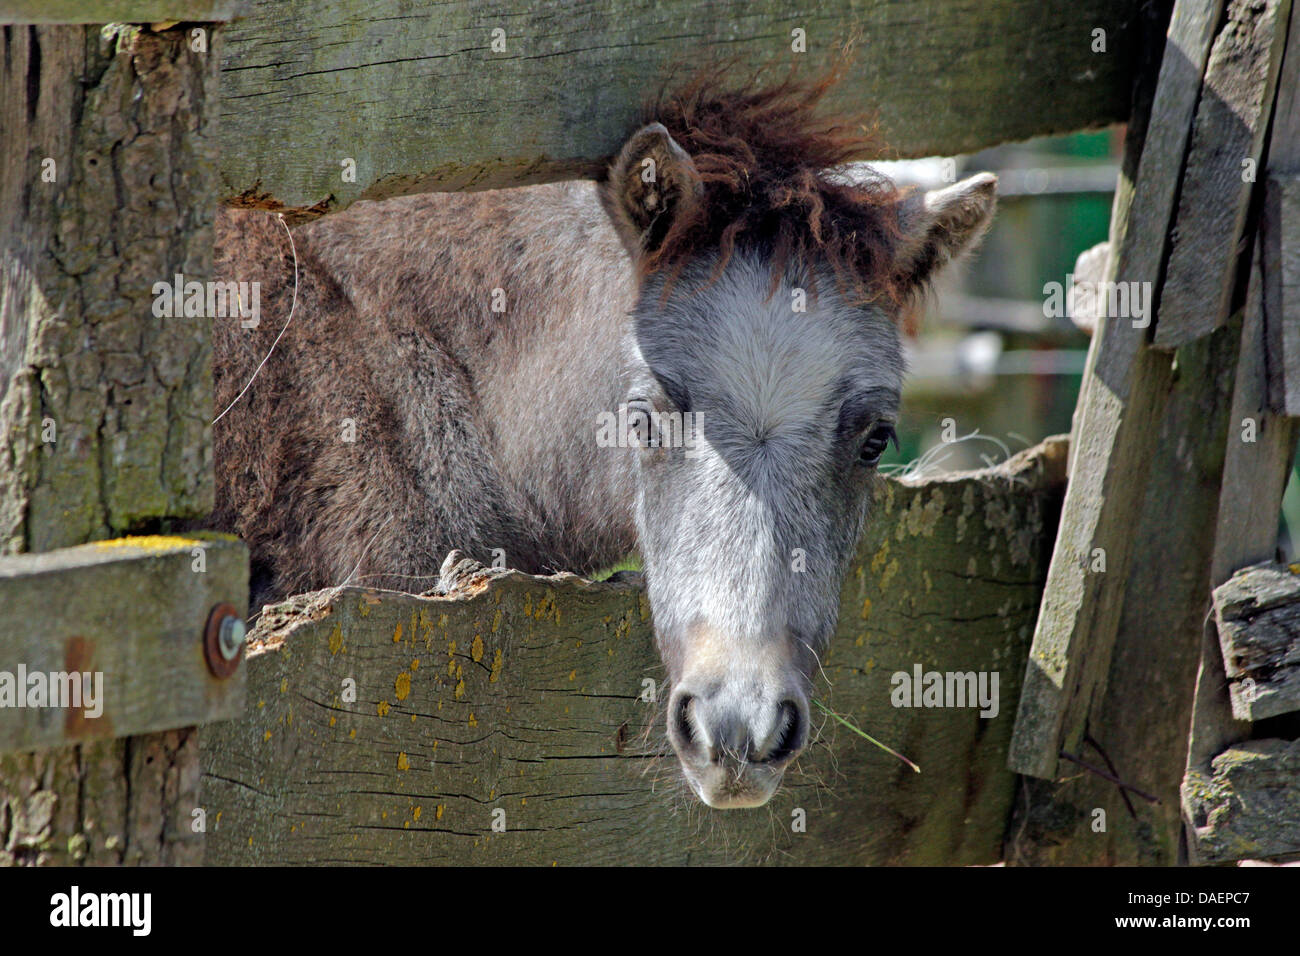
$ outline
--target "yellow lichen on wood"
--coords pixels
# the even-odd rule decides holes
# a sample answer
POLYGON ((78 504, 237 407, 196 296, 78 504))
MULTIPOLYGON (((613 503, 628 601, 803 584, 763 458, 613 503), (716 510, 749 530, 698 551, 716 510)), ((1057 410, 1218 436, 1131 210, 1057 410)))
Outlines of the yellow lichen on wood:
POLYGON ((181 549, 187 550, 204 545, 205 541, 199 538, 165 535, 142 535, 124 537, 93 542, 88 546, 98 550, 108 550, 122 548, 136 548, 153 551, 165 551, 181 549))
POLYGON ((411 674, 405 670, 397 676, 395 680, 395 693, 398 700, 404 700, 409 696, 411 684, 411 674))

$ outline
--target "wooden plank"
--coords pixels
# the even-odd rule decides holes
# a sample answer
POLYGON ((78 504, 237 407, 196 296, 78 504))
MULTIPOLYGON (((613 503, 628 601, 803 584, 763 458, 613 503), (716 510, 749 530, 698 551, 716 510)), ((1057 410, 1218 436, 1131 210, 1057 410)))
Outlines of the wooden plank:
POLYGON ((0 24, 91 24, 179 22, 194 23, 232 20, 239 13, 245 0, 0 0, 0 24))
MULTIPOLYGON (((1266 182, 1262 226, 1264 235, 1275 237, 1275 241, 1264 242, 1262 250, 1265 280, 1264 301, 1270 400, 1274 409, 1292 417, 1300 417, 1300 176, 1295 171, 1285 174, 1270 174, 1266 182)), ((1285 78, 1300 85, 1300 76, 1285 78)))
POLYGON ((1213 516, 1218 508, 1226 439, 1231 429, 1229 396, 1235 379, 1240 320, 1177 351, 1178 374, 1167 381, 1139 518, 1132 529, 1133 555, 1122 595, 1116 641, 1103 686, 1087 716, 1088 740, 1071 753, 1161 800, 1157 805, 1132 795, 1127 803, 1115 785, 1074 765, 1062 782, 1030 780, 1009 840, 1008 861, 1023 865, 1173 865, 1178 862, 1182 831, 1179 795, 1186 764, 1189 725, 1206 609, 1209 570, 1215 545, 1213 516), (1190 521, 1170 520, 1171 515, 1209 516, 1190 521))
POLYGON ((1228 435, 1238 434, 1229 396, 1235 389, 1242 323, 1241 318, 1177 351, 1177 374, 1168 380, 1139 522, 1131 531, 1134 551, 1125 585, 1115 644, 1105 684, 1087 718, 1088 741, 1081 748, 1080 758, 1159 799, 1159 804, 1123 792, 1109 781, 1077 767, 1061 782, 1026 779, 1007 851, 1007 862, 1022 865, 1175 865, 1183 859, 1183 823, 1180 795, 1189 747, 1188 735, 1199 663, 1216 530, 1213 516, 1218 512, 1228 435), (1209 516, 1195 521, 1170 520, 1177 515, 1209 516))
POLYGON ((158 33, 126 27, 107 39, 95 27, 14 27, 3 31, 3 64, 0 73, 0 340, 0 552, 47 550, 128 532, 159 518, 206 515, 213 505, 210 429, 213 401, 208 319, 155 316, 155 283, 210 280, 216 195, 217 45, 208 53, 194 53, 183 27, 158 33))
POLYGON ((243 713, 243 666, 224 679, 213 675, 205 659, 203 638, 210 611, 221 603, 233 604, 241 618, 247 611, 248 558, 246 546, 232 538, 208 534, 201 537, 125 537, 36 555, 0 556, 0 750, 15 751, 178 728, 236 717, 243 713))
POLYGON ((1230 300, 1238 273, 1238 254, 1251 196, 1255 188, 1281 60, 1291 5, 1290 0, 1231 0, 1226 18, 1214 43, 1201 92, 1180 192, 1176 231, 1172 240, 1154 339, 1156 347, 1172 349, 1192 341, 1223 325, 1231 311, 1230 300))
MULTIPOLYGON (((1284 56, 1273 118, 1272 143, 1265 173, 1266 185, 1261 227, 1266 238, 1262 249, 1264 268, 1264 302, 1270 396, 1272 410, 1300 418, 1300 200, 1296 199, 1296 182, 1300 180, 1300 147, 1293 142, 1300 132, 1300 56, 1292 53, 1284 56), (1289 144, 1282 140, 1286 135, 1293 138, 1289 144)), ((1288 39, 1288 52, 1297 49, 1296 28, 1293 22, 1288 39)))
MULTIPOLYGON (((1295 420, 1273 414, 1268 405, 1267 375, 1264 366, 1264 335, 1261 303, 1263 279, 1258 259, 1253 264, 1243 325, 1241 357, 1232 409, 1216 529, 1216 550, 1209 584, 1214 588, 1228 580, 1236 569, 1274 558, 1281 500, 1295 455, 1297 430, 1295 420), (1254 429, 1254 441, 1243 441, 1249 427, 1254 429)), ((1190 732, 1187 769, 1181 787, 1182 812, 1188 824, 1188 853, 1193 862, 1206 863, 1219 861, 1219 847, 1213 840, 1205 844, 1202 833, 1208 814, 1206 796, 1213 793, 1214 759, 1229 746, 1250 737, 1251 724, 1236 718, 1226 690, 1228 681, 1216 626, 1208 617, 1204 629, 1190 732)))
MULTIPOLYGON (((1265 253, 1252 257, 1242 332, 1242 344, 1230 419, 1234 426, 1228 437, 1216 531, 1216 550, 1210 578, 1211 588, 1222 584, 1239 568, 1274 559, 1281 501, 1296 453, 1297 421, 1275 413, 1270 405, 1266 359, 1267 335, 1263 316, 1269 283, 1261 263, 1276 260, 1266 249, 1279 238, 1265 228, 1257 240, 1265 253)), ((1181 791, 1189 857, 1194 863, 1219 861, 1221 848, 1204 830, 1209 817, 1205 796, 1213 792, 1214 758, 1230 746, 1250 737, 1252 724, 1235 719, 1226 690, 1227 678, 1215 627, 1208 619, 1204 630, 1189 741, 1188 764, 1181 791)), ((1300 86, 1284 81, 1279 87, 1265 169, 1268 174, 1300 172, 1300 86)), ((1291 17, 1282 75, 1288 77, 1300 74, 1300 17, 1291 17)))
POLYGON ((254 0, 245 18, 230 26, 223 67, 222 194, 246 202, 320 212, 356 201, 421 191, 499 187, 597 174, 635 126, 642 102, 676 71, 680 75, 713 58, 734 57, 738 77, 762 66, 768 76, 783 76, 791 60, 818 71, 856 30, 858 55, 833 105, 857 109, 878 106, 886 139, 899 156, 962 154, 1001 142, 1119 122, 1128 116, 1136 0, 916 0, 904 4, 882 0, 714 0, 704 16, 694 0, 626 0, 617 4, 519 5, 508 0, 454 0, 421 9, 401 0, 349 4, 320 0, 254 0), (796 29, 806 38, 806 53, 792 53, 796 29), (344 180, 344 160, 355 160, 355 181, 344 180))
MULTIPOLYGON (((1104 689, 1136 542, 1132 532, 1140 520, 1147 475, 1159 433, 1159 418, 1172 374, 1171 356, 1146 347, 1147 323, 1129 318, 1103 316, 1092 339, 1074 424, 1069 481, 1047 587, 1037 626, 1010 755, 1010 768, 1022 774, 1056 780, 1068 774, 1059 753, 1080 751, 1088 713, 1104 689)), ((1108 279, 1155 290, 1163 268, 1165 239, 1173 220, 1177 188, 1201 79, 1223 3, 1218 0, 1179 0, 1174 9, 1145 136, 1126 143, 1125 171, 1133 169, 1132 153, 1140 150, 1136 179, 1118 189, 1112 217, 1108 279)))
POLYGON ((1300 709, 1300 565, 1295 565, 1293 570, 1283 565, 1261 564, 1240 570, 1214 591, 1214 610, 1234 717, 1241 720, 1256 721, 1300 709))
POLYGON ((1197 863, 1211 864, 1288 855, 1300 852, 1300 741, 1262 739, 1244 742, 1228 748, 1213 759, 1209 776, 1198 783, 1195 817, 1191 821, 1197 836, 1197 863))
POLYGON ((787 863, 990 863, 998 861, 1016 778, 1004 768, 1012 716, 1059 505, 1066 447, 1057 439, 990 470, 916 483, 886 481, 844 584, 839 628, 824 659, 816 698, 920 764, 920 775, 819 714, 815 740, 766 811, 723 814, 703 809, 687 790, 662 734, 661 706, 639 700, 646 680, 663 681, 643 589, 627 584, 592 584, 570 575, 541 578, 510 572, 470 578, 447 597, 418 597, 350 588, 301 597, 264 613, 250 646, 248 718, 204 728, 204 802, 210 818, 206 864, 559 864, 762 862, 787 863), (999 712, 984 720, 975 708, 895 708, 891 702, 894 673, 910 676, 918 664, 925 670, 999 674, 999 712))

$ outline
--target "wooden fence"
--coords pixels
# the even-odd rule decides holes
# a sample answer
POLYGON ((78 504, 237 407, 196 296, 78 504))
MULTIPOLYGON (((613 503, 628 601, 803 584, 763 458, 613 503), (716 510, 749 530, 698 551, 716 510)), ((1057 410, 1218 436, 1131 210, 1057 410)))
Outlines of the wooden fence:
POLYGON ((469 578, 446 598, 370 592, 352 587, 296 598, 259 626, 248 659, 248 717, 203 730, 204 803, 219 818, 209 830, 207 859, 219 864, 345 862, 497 864, 773 862, 834 863, 996 863, 1016 789, 1005 758, 1063 487, 1066 444, 1054 440, 987 471, 920 482, 888 482, 843 586, 839 628, 823 661, 822 702, 919 764, 920 775, 817 711, 820 736, 767 809, 750 814, 707 811, 685 794, 675 755, 667 751, 656 686, 664 677, 652 640, 647 599, 639 584, 593 584, 571 575, 540 579, 517 572, 469 578), (979 707, 895 709, 891 703, 894 674, 912 675, 917 665, 929 671, 997 673, 999 709, 981 718, 979 707))
POLYGON ((945 0, 711 4, 706 16, 685 0, 527 9, 504 3, 169 0, 0 0, 5 59, 0 74, 0 551, 0 668, 102 670, 110 719, 0 711, 0 861, 13 863, 508 862, 1177 862, 1182 842, 1196 863, 1300 852, 1300 812, 1269 795, 1298 780, 1296 748, 1274 717, 1238 706, 1248 664, 1234 655, 1246 605, 1226 595, 1233 571, 1274 558, 1278 504, 1295 449, 1300 298, 1300 22, 1289 0, 1179 0, 1173 5, 1132 0, 945 0), (902 156, 953 153, 1013 139, 1128 121, 1128 143, 1113 218, 1107 278, 1149 284, 1153 312, 1099 321, 1079 406, 1062 504, 1065 445, 1054 441, 993 471, 912 485, 892 483, 850 572, 821 700, 921 764, 919 776, 832 721, 766 812, 716 815, 680 799, 671 764, 658 759, 642 682, 660 677, 638 587, 509 574, 475 578, 446 599, 345 589, 297 598, 261 619, 244 653, 223 654, 246 607, 247 555, 240 543, 205 537, 120 539, 206 514, 212 502, 210 343, 205 323, 154 317, 151 287, 177 273, 209 279, 217 201, 282 209, 295 220, 394 193, 521 184, 593 173, 630 126, 641 98, 676 69, 725 48, 743 65, 774 68, 801 54, 817 65, 854 34, 859 52, 840 97, 879 105, 885 134, 902 156), (1000 713, 893 708, 889 678, 914 668, 999 673, 1000 713))

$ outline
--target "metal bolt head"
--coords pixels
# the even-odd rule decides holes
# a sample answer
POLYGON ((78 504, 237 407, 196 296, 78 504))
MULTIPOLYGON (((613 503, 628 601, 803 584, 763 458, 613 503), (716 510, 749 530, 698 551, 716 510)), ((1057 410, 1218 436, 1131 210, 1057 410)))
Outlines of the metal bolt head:
POLYGON ((218 644, 221 655, 226 661, 232 661, 237 658, 244 643, 246 634, 246 626, 244 621, 236 616, 227 616, 222 619, 220 625, 218 644))
POLYGON ((243 655, 246 632, 246 626, 237 608, 231 603, 221 603, 211 608, 203 632, 203 651, 209 671, 218 679, 227 679, 236 673, 243 655))

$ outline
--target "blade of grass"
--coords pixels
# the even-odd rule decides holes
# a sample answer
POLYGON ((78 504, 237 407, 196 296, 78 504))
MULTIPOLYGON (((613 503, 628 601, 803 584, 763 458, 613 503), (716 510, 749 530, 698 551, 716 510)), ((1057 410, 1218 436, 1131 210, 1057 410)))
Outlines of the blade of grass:
POLYGON ((845 718, 839 715, 826 706, 819 700, 812 701, 825 713, 871 743, 905 763, 917 773, 921 772, 920 767, 910 760, 891 748, 878 741, 845 718))

